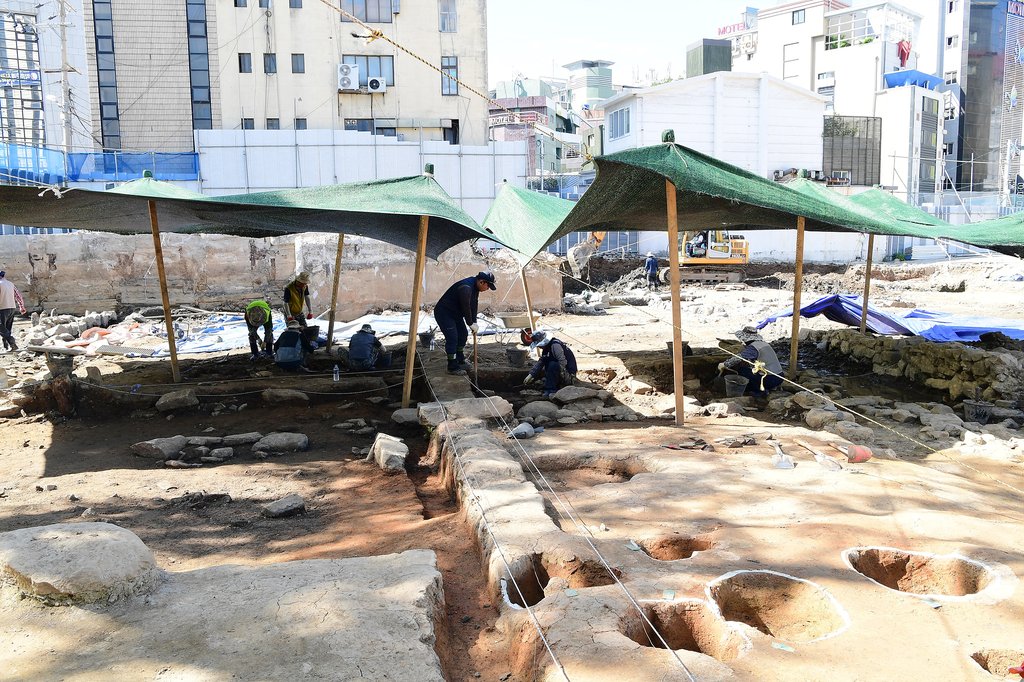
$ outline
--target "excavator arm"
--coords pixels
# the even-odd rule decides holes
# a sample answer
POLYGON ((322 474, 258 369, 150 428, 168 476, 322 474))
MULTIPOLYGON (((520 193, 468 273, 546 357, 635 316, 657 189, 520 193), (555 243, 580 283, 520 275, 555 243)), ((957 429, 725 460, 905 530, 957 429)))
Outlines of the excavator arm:
POLYGON ((591 233, 588 239, 568 249, 567 254, 567 258, 571 270, 574 277, 578 279, 582 277, 582 272, 590 260, 597 252, 606 235, 605 231, 600 231, 591 233))

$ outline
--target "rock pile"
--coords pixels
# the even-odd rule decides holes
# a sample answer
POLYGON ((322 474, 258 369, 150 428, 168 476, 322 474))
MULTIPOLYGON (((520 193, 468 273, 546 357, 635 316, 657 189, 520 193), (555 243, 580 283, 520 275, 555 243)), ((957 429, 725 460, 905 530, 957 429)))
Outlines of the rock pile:
POLYGON ((239 446, 250 446, 254 457, 263 458, 268 456, 307 450, 309 446, 308 438, 305 434, 286 432, 265 435, 256 432, 223 436, 185 436, 179 435, 163 438, 156 438, 136 443, 129 448, 133 454, 162 461, 167 468, 188 468, 200 466, 204 464, 220 464, 235 458, 239 446))
POLYGON ((640 418, 635 411, 624 405, 607 405, 612 397, 608 391, 582 387, 570 386, 561 389, 552 396, 550 400, 536 400, 529 402, 518 410, 517 416, 520 420, 534 426, 553 424, 569 425, 589 421, 636 421, 640 418))
POLYGON ((81 337, 83 333, 95 329, 104 329, 118 320, 117 314, 112 311, 97 312, 87 312, 85 316, 63 315, 53 315, 49 316, 33 314, 32 318, 33 326, 25 332, 22 340, 25 345, 48 346, 64 346, 69 342, 81 337))

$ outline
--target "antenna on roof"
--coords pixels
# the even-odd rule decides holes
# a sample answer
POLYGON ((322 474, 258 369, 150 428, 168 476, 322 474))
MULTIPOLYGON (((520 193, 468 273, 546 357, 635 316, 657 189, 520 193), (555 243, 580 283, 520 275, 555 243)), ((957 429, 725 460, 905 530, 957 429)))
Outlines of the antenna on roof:
POLYGON ((661 139, 663 143, 675 143, 675 134, 673 129, 667 129, 662 132, 661 139))
POLYGON ((434 165, 430 163, 426 163, 424 167, 424 175, 428 177, 433 177, 434 173, 434 165))

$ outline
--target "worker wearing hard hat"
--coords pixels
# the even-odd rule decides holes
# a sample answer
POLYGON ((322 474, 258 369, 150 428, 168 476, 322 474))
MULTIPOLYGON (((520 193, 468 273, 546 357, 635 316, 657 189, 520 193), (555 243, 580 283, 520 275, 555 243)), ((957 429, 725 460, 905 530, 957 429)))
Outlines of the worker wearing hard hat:
POLYGON ((577 363, 573 352, 564 342, 543 331, 535 331, 530 337, 531 342, 530 346, 531 350, 538 348, 542 349, 540 358, 535 364, 524 381, 524 385, 528 386, 542 376, 544 380, 544 397, 549 397, 562 387, 573 385, 577 369, 577 363))
POLYGON ((445 338, 445 349, 447 356, 447 370, 449 374, 465 375, 466 371, 465 347, 470 329, 475 335, 479 329, 477 319, 480 292, 496 289, 495 278, 491 272, 479 272, 476 276, 465 278, 453 284, 438 301, 434 310, 434 317, 445 338))
POLYGON ((302 328, 306 326, 306 320, 313 318, 308 285, 311 275, 307 272, 300 272, 294 280, 288 284, 284 290, 284 302, 287 321, 296 320, 302 328), (302 313, 304 308, 308 311, 304 317, 302 313))
POLYGON ((735 332, 736 337, 746 345, 739 354, 718 365, 719 371, 733 370, 739 375, 747 378, 748 382, 745 393, 758 397, 766 397, 768 393, 782 384, 782 367, 774 350, 763 338, 755 327, 747 326, 735 332))

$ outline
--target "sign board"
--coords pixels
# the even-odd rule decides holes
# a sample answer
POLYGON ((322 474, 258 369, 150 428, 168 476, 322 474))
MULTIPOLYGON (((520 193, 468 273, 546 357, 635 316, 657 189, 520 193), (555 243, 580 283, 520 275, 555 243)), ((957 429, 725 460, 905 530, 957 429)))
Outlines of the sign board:
POLYGON ((41 72, 36 70, 0 68, 0 87, 19 87, 41 85, 41 72))
POLYGON ((1024 17, 1024 2, 1014 1, 1010 1, 1007 5, 1007 14, 1024 17))

